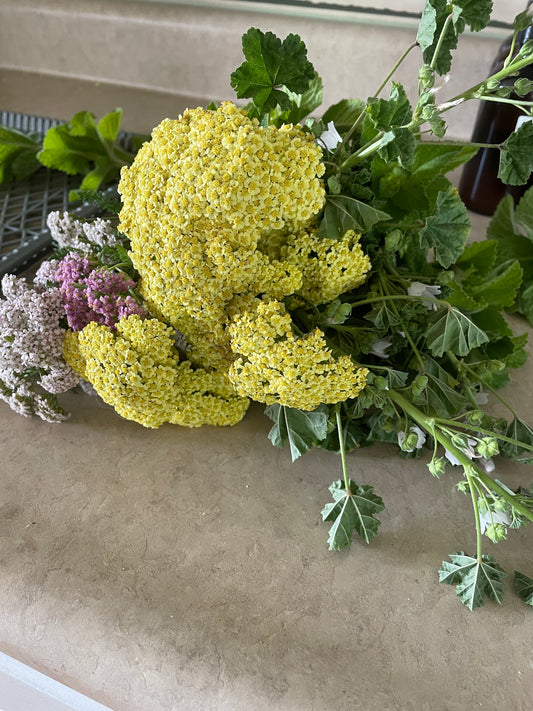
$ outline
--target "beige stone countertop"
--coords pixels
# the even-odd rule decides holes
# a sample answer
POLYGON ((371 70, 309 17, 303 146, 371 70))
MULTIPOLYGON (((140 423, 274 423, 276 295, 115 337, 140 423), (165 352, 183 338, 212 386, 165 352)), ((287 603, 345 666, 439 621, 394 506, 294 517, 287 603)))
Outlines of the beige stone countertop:
MULTIPOLYGON (((423 460, 402 460, 395 447, 375 446, 348 455, 349 474, 355 481, 372 485, 386 502, 379 535, 369 546, 356 540, 349 552, 327 552, 327 528, 319 513, 329 498, 328 485, 341 474, 338 456, 317 449, 291 464, 289 451, 274 448, 266 437, 271 425, 258 404, 233 428, 186 429, 169 425, 153 431, 124 420, 93 397, 71 393, 61 401, 73 414, 66 423, 55 425, 18 416, 0 401, 0 600, 0 650, 118 711, 463 711, 468 709, 530 711, 533 706, 533 612, 512 593, 512 570, 533 576, 531 526, 510 533, 508 541, 484 546, 508 572, 503 606, 490 603, 472 613, 461 605, 452 587, 439 584, 437 570, 451 552, 476 549, 470 500, 454 488, 459 477, 450 470, 438 481, 430 476, 423 460)), ((533 421, 533 360, 517 372, 504 394, 526 420, 533 421)), ((525 466, 499 461, 497 474, 511 486, 529 485, 533 473, 525 466)), ((46 101, 35 102, 32 113, 44 113, 46 101)), ((487 221, 473 218, 478 236, 487 221)), ((29 110, 13 100, 8 108, 29 110)), ((518 333, 528 329, 519 321, 518 333)))
MULTIPOLYGON (((353 480, 373 485, 387 505, 379 535, 369 546, 356 540, 349 552, 327 552, 327 525, 321 522, 320 511, 329 498, 328 485, 341 474, 338 456, 317 449, 291 464, 288 450, 275 449, 266 438, 271 423, 256 404, 236 427, 189 429, 168 425, 154 431, 124 420, 91 396, 68 394, 62 400, 73 416, 59 426, 18 416, 0 402, 1 471, 0 494, 0 650, 119 711, 462 711, 469 709, 528 711, 533 707, 532 611, 514 595, 509 575, 503 606, 490 603, 472 613, 461 605, 452 587, 438 584, 437 569, 450 552, 475 549, 475 533, 469 499, 456 491, 451 470, 438 481, 430 476, 422 460, 402 460, 394 447, 377 446, 349 454, 348 465, 353 480)), ((485 546, 511 574, 515 568, 533 574, 531 530, 525 526, 497 546, 485 546)), ((519 412, 532 420, 532 361, 519 371, 505 393, 519 412)), ((505 461, 497 469, 508 485, 529 484, 531 470, 505 461)))

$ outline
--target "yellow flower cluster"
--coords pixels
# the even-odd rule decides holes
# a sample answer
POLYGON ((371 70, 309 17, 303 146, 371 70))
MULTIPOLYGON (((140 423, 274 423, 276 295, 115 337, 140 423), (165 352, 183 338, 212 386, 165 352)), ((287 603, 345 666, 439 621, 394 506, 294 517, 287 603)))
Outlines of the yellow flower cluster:
POLYGON ((320 177, 324 171, 320 150, 312 137, 297 126, 263 127, 230 102, 224 102, 216 112, 200 108, 187 111, 177 120, 164 120, 153 132, 151 141, 144 144, 131 167, 123 169, 119 189, 123 202, 119 228, 131 239, 131 258, 141 277, 139 288, 150 310, 185 334, 192 345, 191 360, 206 367, 228 367, 229 344, 225 331, 231 313, 238 312, 241 304, 260 294, 276 300, 299 289, 302 283, 302 271, 295 263, 273 259, 256 248, 260 240, 274 234, 295 232, 309 225, 325 203, 325 191, 320 177))
POLYGON ((322 332, 318 329, 297 339, 292 332, 292 322, 283 305, 274 301, 259 303, 255 314, 245 313, 235 318, 229 328, 232 349, 239 355, 229 370, 229 376, 239 394, 267 404, 276 403, 308 411, 316 409, 322 402, 330 404, 356 397, 366 384, 367 369, 355 367, 348 355, 334 359, 326 343, 322 332))
POLYGON ((109 404, 124 418, 138 422, 146 427, 155 428, 166 422, 192 427, 204 425, 232 425, 241 420, 248 406, 248 399, 238 396, 225 375, 219 372, 207 372, 202 369, 193 370, 189 361, 180 362, 173 338, 174 330, 156 319, 141 319, 137 314, 119 320, 115 334, 106 326, 92 322, 79 332, 67 332, 64 344, 65 359, 81 377, 89 381, 105 402, 109 404))
POLYGON ((330 302, 341 294, 356 288, 364 282, 371 265, 369 257, 364 254, 359 243, 360 235, 351 230, 347 231, 341 239, 322 238, 317 236, 316 230, 302 230, 294 233, 261 240, 259 247, 273 260, 277 259, 288 268, 292 266, 301 272, 301 286, 294 291, 315 305, 330 302))

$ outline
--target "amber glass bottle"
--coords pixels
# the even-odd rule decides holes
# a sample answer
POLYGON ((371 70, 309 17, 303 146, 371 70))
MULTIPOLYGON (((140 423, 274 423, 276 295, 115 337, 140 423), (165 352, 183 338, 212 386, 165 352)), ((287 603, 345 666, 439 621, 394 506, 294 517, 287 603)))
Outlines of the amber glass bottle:
MULTIPOLYGON (((521 186, 507 186, 497 176, 499 166, 500 150, 491 148, 481 148, 473 159, 464 166, 459 185, 459 193, 466 206, 472 211, 486 215, 492 215, 501 199, 508 194, 512 195, 516 203, 531 183, 521 186)), ((476 143, 500 144, 506 140, 516 128, 520 117, 525 114, 511 104, 485 101, 480 104, 471 140, 476 143)), ((511 37, 500 46, 500 47, 491 69, 491 75, 500 70, 511 46, 511 37)), ((533 38, 533 24, 518 34, 516 44, 517 50, 525 41, 533 38)), ((520 76, 533 80, 533 66, 530 65, 520 72, 520 76)), ((517 77, 512 77, 509 82, 513 84, 517 77)), ((531 99, 531 94, 521 98, 531 99)), ((530 0, 528 7, 533 4, 530 0)))

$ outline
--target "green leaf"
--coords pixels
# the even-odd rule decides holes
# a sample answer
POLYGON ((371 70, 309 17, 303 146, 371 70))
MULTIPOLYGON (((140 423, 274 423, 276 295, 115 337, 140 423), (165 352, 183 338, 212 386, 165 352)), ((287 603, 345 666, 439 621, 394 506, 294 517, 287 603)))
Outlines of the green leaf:
POLYGON ((458 281, 452 280, 446 285, 452 292, 446 297, 445 301, 451 305, 461 310, 478 310, 482 305, 472 297, 458 281))
POLYGON ((496 260, 498 245, 497 240, 483 240, 479 242, 474 242, 466 246, 460 257, 456 260, 455 265, 464 271, 473 270, 480 276, 486 276, 492 268, 496 260))
POLYGON ((49 129, 45 136, 42 149, 36 158, 45 166, 71 174, 82 174, 86 176, 82 184, 83 189, 92 190, 97 189, 103 184, 111 182, 118 174, 122 166, 132 162, 134 155, 124 150, 114 142, 120 126, 122 110, 118 109, 104 116, 96 125, 94 116, 88 111, 77 112, 68 123, 49 129))
POLYGON ((483 331, 468 317, 456 308, 451 307, 438 317, 436 321, 426 332, 426 342, 433 355, 440 358, 447 350, 459 356, 465 356, 473 349, 489 340, 487 334, 483 331))
POLYGON ((470 145, 458 146, 455 144, 448 144, 445 142, 424 142, 418 144, 416 150, 410 169, 414 177, 421 182, 425 182, 443 174, 449 173, 462 165, 476 155, 478 149, 470 145))
POLYGON ((451 563, 444 560, 439 571, 439 582, 451 585, 456 585, 456 592, 462 603, 471 610, 483 605, 486 597, 495 601, 500 604, 503 597, 503 585, 501 581, 506 575, 505 571, 496 563, 494 557, 490 555, 483 555, 480 562, 477 558, 469 556, 463 552, 450 554, 451 563))
POLYGON ((242 36, 242 49, 246 60, 231 76, 231 84, 238 98, 251 98, 260 117, 278 106, 283 110, 291 110, 291 101, 286 92, 282 91, 281 86, 297 94, 302 94, 308 89, 315 76, 314 68, 307 58, 307 51, 305 45, 298 35, 290 34, 282 41, 271 32, 264 33, 257 28, 251 28, 242 36))
POLYGON ((292 103, 292 107, 290 111, 282 115, 283 123, 301 123, 302 119, 307 116, 321 105, 323 94, 323 84, 319 75, 315 73, 314 77, 310 84, 308 89, 301 94, 297 94, 287 90, 288 95, 292 103))
POLYGON ((523 185, 527 182, 533 169, 533 121, 526 121, 506 139, 501 148, 500 165, 498 173, 498 177, 505 183, 509 185, 523 185))
POLYGON ((470 27, 472 31, 479 31, 485 28, 489 23, 493 7, 493 0, 454 0, 454 5, 461 7, 461 16, 470 27))
POLYGON ((382 499, 373 492, 373 487, 367 485, 359 486, 350 479, 348 492, 343 481, 339 480, 328 487, 335 502, 326 504, 322 512, 323 521, 333 521, 329 534, 328 542, 330 550, 339 550, 350 547, 354 531, 368 543, 376 536, 380 522, 374 515, 385 509, 382 499))
POLYGON ((503 433, 503 435, 515 441, 513 442, 500 441, 500 453, 504 456, 512 460, 527 464, 533 464, 533 452, 521 446, 521 443, 531 447, 533 446, 533 429, 526 423, 516 417, 509 424, 503 433))
POLYGON ((474 298, 478 299, 486 304, 501 307, 508 307, 512 306, 516 298, 517 292, 521 284, 523 272, 521 267, 518 261, 513 261, 509 266, 502 265, 503 271, 496 270, 479 285, 470 287, 470 292, 474 298))
POLYGON ((117 109, 107 114, 97 124, 98 131, 103 139, 112 143, 116 140, 119 132, 122 119, 123 112, 121 108, 117 108, 117 109))
POLYGON ((294 461, 303 454, 313 448, 320 441, 326 438, 328 431, 328 412, 326 406, 321 406, 314 411, 308 412, 275 404, 267 407, 264 412, 275 423, 268 435, 274 446, 281 447, 288 441, 290 446, 292 461, 294 461))
POLYGON ((439 192, 436 203, 434 214, 430 215, 426 221, 425 227, 419 233, 421 245, 434 249, 436 258, 443 268, 449 268, 463 252, 471 227, 467 209, 454 188, 450 186, 446 191, 439 192))
POLYGON ((533 606, 533 579, 532 579, 518 571, 514 571, 514 584, 515 590, 522 601, 528 605, 533 606))
MULTIPOLYGON (((444 32, 445 25, 449 12, 447 0, 427 0, 421 19, 417 36, 417 40, 421 46, 424 63, 432 66, 439 75, 446 74, 450 70, 452 58, 451 51, 457 47, 458 35, 464 31, 465 25, 464 19, 458 14, 454 14, 454 22, 450 23, 444 32)), ((483 2, 486 0, 477 0, 483 2)))
POLYGON ((424 368, 423 373, 427 378, 427 385, 420 394, 417 399, 421 409, 428 415, 433 416, 438 416, 446 418, 454 417, 462 410, 466 403, 466 399, 462 393, 456 389, 457 381, 436 361, 427 355, 423 355, 424 368))
POLYGON ((321 119, 326 124, 333 121, 337 129, 340 133, 349 129, 360 117, 366 107, 366 103, 360 99, 344 99, 328 108, 321 119))
POLYGON ((75 138, 71 137, 68 126, 64 125, 51 128, 47 131, 43 143, 43 147, 37 156, 42 165, 50 168, 59 170, 73 175, 88 172, 90 169, 90 161, 86 154, 88 149, 92 158, 96 148, 90 143, 86 143, 80 146, 77 142, 75 138))
POLYGON ((41 146, 41 138, 34 134, 26 134, 18 130, 0 126, 0 184, 13 179, 20 180, 24 179, 40 168, 41 166, 37 158, 37 154, 41 146))
POLYGON ((327 195, 323 217, 317 233, 319 237, 326 237, 339 240, 348 230, 354 230, 360 232, 365 232, 378 222, 389 220, 390 215, 363 202, 347 196, 335 195, 327 195))

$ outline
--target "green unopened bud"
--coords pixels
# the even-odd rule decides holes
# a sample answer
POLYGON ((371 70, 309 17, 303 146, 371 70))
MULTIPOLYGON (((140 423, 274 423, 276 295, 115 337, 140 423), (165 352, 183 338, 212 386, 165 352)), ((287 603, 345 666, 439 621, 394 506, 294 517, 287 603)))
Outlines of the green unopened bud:
POLYGON ((401 445, 401 450, 407 452, 411 452, 417 448, 418 441, 418 437, 416 433, 411 433, 406 436, 401 445))
POLYGON ((403 238, 402 232, 398 229, 396 229, 387 234, 385 238, 385 248, 391 251, 395 251, 401 246, 402 236, 403 238))
POLYGON ((480 410, 472 410, 466 414, 465 418, 467 422, 474 425, 478 425, 482 422, 484 417, 484 413, 480 410))
POLYGON ((433 476, 437 478, 445 472, 446 464, 447 463, 444 457, 438 458, 433 458, 427 465, 430 472, 433 476))
POLYGON ((506 512, 510 511, 511 507, 511 506, 508 502, 501 498, 497 498, 494 502, 493 507, 494 505, 494 510, 498 512, 506 512))
POLYGON ((488 538, 495 543, 506 538, 506 529, 504 525, 500 523, 495 523, 487 526, 485 534, 488 538))
POLYGON ((466 494, 470 493, 470 487, 467 480, 462 480, 456 484, 457 489, 461 492, 466 494))
POLYGON ((341 184, 339 179, 337 175, 333 175, 328 178, 327 183, 329 192, 334 195, 340 194, 342 189, 341 184))
POLYGON ((435 73, 429 64, 424 64, 419 71, 419 78, 424 88, 428 89, 434 87, 435 77, 435 73))
POLYGON ((386 378, 382 376, 376 376, 375 379, 374 383, 377 389, 381 391, 387 390, 388 388, 388 382, 386 378))
POLYGON ((499 452, 498 443, 496 439, 492 437, 483 437, 478 443, 476 447, 477 453, 482 457, 488 459, 493 456, 497 455, 499 452))
POLYGON ((411 387, 413 394, 415 397, 419 395, 424 391, 428 384, 428 380, 427 376, 419 375, 413 381, 411 387))

